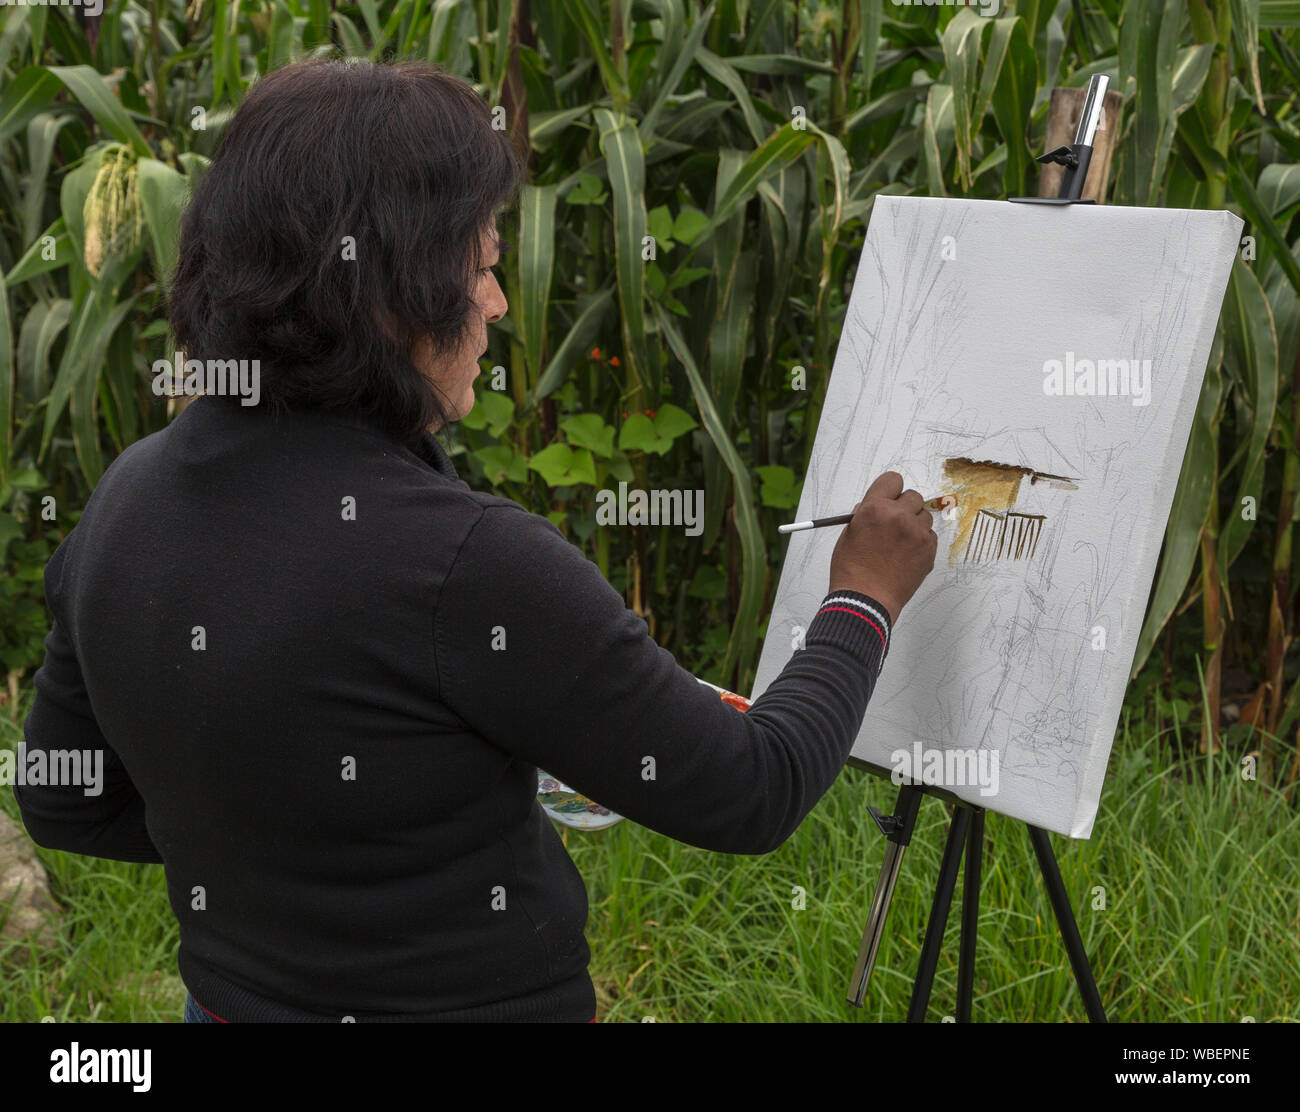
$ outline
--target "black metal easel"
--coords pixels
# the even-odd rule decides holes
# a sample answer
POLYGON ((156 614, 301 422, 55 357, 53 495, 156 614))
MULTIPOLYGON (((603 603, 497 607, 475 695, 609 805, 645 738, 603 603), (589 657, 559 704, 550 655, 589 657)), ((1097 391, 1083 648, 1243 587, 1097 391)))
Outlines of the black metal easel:
MULTIPOLYGON (((985 810, 942 790, 927 785, 903 785, 893 815, 884 815, 872 806, 868 808, 888 843, 848 997, 850 1004, 862 1006, 902 858, 912 834, 922 797, 930 794, 956 805, 950 824, 906 1021, 924 1022, 958 873, 965 853, 956 1017, 959 1022, 971 1022, 975 952, 980 892, 985 810)), ((1102 1003, 1047 831, 1026 824, 1075 978, 1091 1022, 1107 1022, 1102 1003)))
MULTIPOLYGON (((984 809, 927 784, 902 786, 893 815, 884 815, 872 806, 868 809, 887 840, 886 855, 875 890, 848 997, 850 1004, 862 1006, 905 848, 910 842, 922 796, 934 795, 955 805, 949 829, 906 1021, 924 1022, 959 868, 965 853, 956 1014, 957 1022, 970 1022, 971 1016, 983 846, 984 809)), ((1101 999, 1046 830, 1026 824, 1069 960, 1091 1022, 1107 1023, 1101 999)), ((1055 205, 1092 204, 1081 199, 1109 78, 1101 74, 1090 81, 1074 144, 1057 148, 1037 160, 1065 166, 1058 198, 1011 198, 1013 202, 1055 205)))

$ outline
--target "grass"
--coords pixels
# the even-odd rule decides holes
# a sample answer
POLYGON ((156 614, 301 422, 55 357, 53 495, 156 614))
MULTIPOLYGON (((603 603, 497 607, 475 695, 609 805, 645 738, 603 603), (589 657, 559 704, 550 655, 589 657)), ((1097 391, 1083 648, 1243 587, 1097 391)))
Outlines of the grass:
MULTIPOLYGON (((568 849, 587 882, 591 908, 588 932, 602 1019, 613 1021, 898 1021, 906 1011, 949 818, 942 803, 925 800, 907 853, 864 1009, 850 1008, 844 1000, 884 847, 866 806, 892 811, 896 787, 850 768, 780 851, 761 857, 732 857, 695 849, 624 821, 601 833, 563 832, 568 849)), ((1127 719, 1115 746, 1093 836, 1087 841, 1051 839, 1111 1021, 1300 1021, 1300 814, 1269 786, 1241 778, 1233 753, 1181 760, 1178 732, 1131 727, 1127 719)), ((0 949, 0 1020, 179 1022, 185 992, 174 971, 178 931, 168 905, 162 869, 41 850, 54 896, 67 912, 57 952, 41 956, 24 944, 0 949)), ((991 813, 987 819, 973 1017, 983 1021, 1084 1021, 1084 1015, 1024 824, 991 813)), ((956 893, 928 1015, 937 1021, 955 1008, 960 890, 956 893)), ((0 745, 17 746, 19 726, 0 718, 0 745)), ((0 809, 17 818, 12 792, 0 789, 0 809)))

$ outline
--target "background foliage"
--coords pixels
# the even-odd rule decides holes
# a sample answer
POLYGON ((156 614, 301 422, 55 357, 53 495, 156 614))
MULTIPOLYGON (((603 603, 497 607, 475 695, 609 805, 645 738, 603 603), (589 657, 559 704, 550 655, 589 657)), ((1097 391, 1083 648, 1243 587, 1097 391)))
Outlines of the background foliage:
MULTIPOLYGON (((551 516, 597 563, 678 659, 698 675, 747 692, 784 546, 775 529, 795 508, 864 231, 878 193, 999 198, 1034 192, 1051 91, 1106 71, 1124 97, 1110 203, 1234 209, 1248 222, 1210 361, 1094 838, 1060 848, 1061 867, 1112 1019, 1295 1019, 1300 967, 1294 868, 1294 731, 1300 710, 1292 536, 1300 499, 1300 224, 1300 2, 1184 0, 1006 2, 991 20, 962 7, 778 0, 360 0, 107 0, 99 18, 72 8, 0 6, 0 653, 9 676, 11 722, 0 718, 0 746, 15 747, 47 626, 40 572, 109 461, 130 442, 166 425, 169 403, 152 392, 151 362, 172 355, 162 308, 182 204, 249 84, 287 60, 318 54, 431 60, 471 80, 529 154, 530 184, 503 226, 509 318, 494 329, 478 407, 453 431, 461 474, 551 516), (705 489, 706 530, 596 527, 594 493, 623 481, 635 489, 705 489), (1244 752, 1264 759, 1258 784, 1235 775, 1244 752)), ((592 969, 605 1018, 722 1019, 845 1018, 842 995, 866 898, 855 864, 879 853, 864 805, 891 806, 893 789, 850 771, 782 850, 761 861, 703 853, 629 824, 568 843, 591 888, 592 969), (792 885, 807 889, 807 912, 793 910, 792 885)), ((1 948, 0 1011, 2 1019, 176 1019, 184 991, 174 975, 175 928, 158 869, 41 850, 66 921, 53 956, 1 948)), ((975 1004, 977 1019, 1077 1018, 1081 1012, 1019 825, 991 815, 975 1004)), ((868 1020, 902 1015, 938 857, 942 812, 923 809, 914 877, 900 887, 866 1012, 868 1020)), ((934 1009, 951 1007, 957 950, 953 917, 937 979, 934 1009)))
POLYGON ((993 19, 970 8, 863 2, 811 5, 775 0, 568 0, 531 6, 527 0, 363 0, 352 6, 309 0, 107 0, 101 17, 68 7, 0 7, 0 546, 6 568, 0 610, 10 689, 42 659, 41 568, 116 452, 167 422, 167 402, 152 392, 151 362, 172 356, 162 310, 166 275, 176 253, 177 215, 245 90, 261 74, 294 58, 319 54, 432 60, 473 82, 529 156, 530 178, 517 211, 503 216, 510 317, 494 330, 480 403, 455 431, 462 474, 553 518, 595 560, 660 641, 697 674, 747 692, 784 543, 774 529, 795 507, 866 222, 878 193, 999 198, 1034 192, 1050 93, 1107 71, 1124 98, 1110 203, 1236 209, 1250 236, 1232 277, 1139 650, 1134 694, 1172 722, 1199 718, 1202 749, 1218 746, 1222 691, 1239 715, 1234 742, 1256 747, 1275 783, 1295 785, 1290 739, 1300 713, 1292 536, 1300 492, 1299 132, 1300 4, 1262 0, 1114 0, 1004 3, 993 19), (704 489, 705 531, 596 527, 594 492, 622 482, 635 489, 704 489))

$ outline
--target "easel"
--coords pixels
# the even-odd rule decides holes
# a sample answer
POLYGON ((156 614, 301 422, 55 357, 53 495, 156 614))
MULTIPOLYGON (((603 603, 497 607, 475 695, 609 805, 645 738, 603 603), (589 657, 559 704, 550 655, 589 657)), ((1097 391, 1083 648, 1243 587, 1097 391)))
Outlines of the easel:
MULTIPOLYGON (((966 857, 958 970, 956 1021, 970 1023, 983 847, 984 809, 931 785, 903 785, 893 814, 886 816, 873 807, 867 808, 888 842, 849 992, 848 1003, 862 1007, 904 852, 911 838, 922 797, 929 794, 955 804, 949 829, 906 1021, 924 1022, 963 852, 966 857)), ((1091 1022, 1106 1023, 1103 1006, 1047 831, 1026 823, 1069 960, 1091 1022)), ((1091 78, 1074 145, 1058 147, 1037 160, 1066 166, 1057 198, 1012 198, 1010 202, 1061 205, 1094 203, 1081 199, 1096 131, 1101 118, 1109 78, 1100 74, 1091 78)), ((889 775, 877 767, 853 761, 879 775, 889 775)))

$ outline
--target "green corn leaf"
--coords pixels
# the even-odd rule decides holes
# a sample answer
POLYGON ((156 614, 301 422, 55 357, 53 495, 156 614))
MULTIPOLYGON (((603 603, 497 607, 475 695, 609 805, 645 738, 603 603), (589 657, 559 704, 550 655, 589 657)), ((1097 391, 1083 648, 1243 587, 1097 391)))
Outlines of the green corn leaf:
POLYGON ((1241 551, 1254 526, 1261 502, 1268 437, 1273 423, 1278 393, 1278 343, 1274 321, 1267 296, 1248 266, 1237 258, 1231 275, 1223 309, 1226 351, 1225 368, 1238 380, 1252 415, 1249 437, 1241 440, 1244 455, 1237 497, 1225 512, 1219 539, 1219 567, 1226 590, 1228 570, 1241 551), (1247 516, 1243 513, 1247 498, 1253 499, 1254 513, 1247 516))
POLYGON ((533 113, 529 113, 529 137, 531 148, 541 153, 546 152, 561 136, 567 129, 590 114, 590 106, 585 105, 575 108, 533 113))
MULTIPOLYGON (((659 116, 667 100, 675 93, 682 78, 694 60, 703 38, 709 27, 717 0, 709 4, 693 26, 680 52, 669 62, 670 50, 666 50, 660 64, 671 66, 659 87, 654 100, 643 116, 640 126, 640 132, 648 141, 654 137, 659 116)), ((661 9, 677 10, 677 0, 661 0, 661 9)))
POLYGON ((614 216, 615 254, 625 358, 642 389, 646 390, 649 364, 644 311, 644 264, 642 260, 642 243, 647 231, 644 158, 635 123, 600 107, 594 113, 600 135, 600 147, 606 159, 614 216))
POLYGON ((973 118, 979 83, 980 46, 986 22, 968 8, 962 8, 947 25, 941 39, 946 66, 946 73, 952 94, 954 128, 953 133, 958 163, 958 177, 964 188, 969 188, 973 132, 979 121, 973 118))
POLYGON ((139 156, 150 157, 153 152, 117 98, 102 77, 90 65, 48 67, 48 72, 61 81, 106 132, 123 145, 130 146, 139 156))
POLYGON ((15 415, 15 372, 13 334, 9 311, 9 291, 4 275, 0 270, 0 489, 7 487, 13 446, 13 423, 15 415))
POLYGON ((64 221, 61 216, 41 235, 34 240, 29 248, 17 262, 7 278, 10 288, 27 281, 39 274, 47 273, 67 265, 75 256, 73 242, 65 227, 64 221))
POLYGON ((170 279, 177 263, 181 214, 189 197, 189 183, 184 176, 164 163, 154 159, 141 159, 137 168, 141 204, 152 247, 156 273, 164 290, 170 289, 170 279))
POLYGON ((47 395, 50 386, 49 355, 55 341, 67 325, 71 310, 71 302, 64 297, 50 302, 37 302, 28 313, 20 333, 17 362, 16 399, 31 408, 47 395))
POLYGON ((625 104, 628 98, 628 90, 622 76, 615 67, 605 44, 606 35, 586 0, 563 0, 563 5, 577 26, 601 73, 606 91, 616 105, 625 104))
POLYGON ((30 244, 37 236, 43 218, 48 177, 55 142, 61 129, 76 118, 70 114, 44 113, 32 119, 27 128, 28 162, 30 169, 30 181, 24 197, 22 210, 23 242, 30 244))
POLYGON ((721 58, 702 45, 696 53, 702 68, 707 75, 722 84, 740 109, 746 125, 756 144, 761 146, 767 136, 768 128, 755 108, 748 91, 735 69, 728 60, 721 58))
POLYGON ((1244 53, 1251 85, 1259 113, 1266 113, 1261 82, 1259 62, 1260 34, 1260 0, 1230 0, 1233 46, 1244 53))
POLYGON ((1296 293, 1300 295, 1300 270, 1283 233, 1272 217, 1269 206, 1261 199, 1248 179, 1235 163, 1228 166, 1228 174, 1234 197, 1250 224, 1251 234, 1262 235, 1272 249, 1272 254, 1292 285, 1296 293))
POLYGON ((522 335, 529 382, 534 382, 540 377, 547 311, 549 307, 554 258, 556 185, 524 185, 519 204, 521 245, 518 253, 519 277, 521 296, 518 317, 522 335))
POLYGON ((75 395, 73 419, 73 437, 77 455, 88 483, 93 487, 102 472, 102 462, 94 429, 93 402, 109 341, 113 333, 135 304, 135 297, 115 303, 92 286, 74 313, 72 326, 47 404, 39 457, 44 458, 58 420, 75 395))
POLYGON ((26 126, 30 120, 45 109, 58 93, 61 87, 59 79, 44 66, 32 66, 23 70, 9 82, 0 98, 0 143, 26 126))
POLYGON ((613 303, 613 287, 606 287, 590 298, 581 310, 564 340, 553 355, 549 364, 537 382, 533 392, 534 402, 544 398, 558 388, 564 381, 572 367, 590 350, 602 326, 613 303))
POLYGON ((945 151, 951 150, 954 126, 954 100, 953 91, 949 85, 934 84, 929 87, 923 126, 922 152, 930 191, 932 196, 949 196, 944 180, 945 151))
POLYGON ((1025 195, 1029 189, 1028 174, 1034 163, 1034 157, 1027 140, 1027 132, 1036 90, 1036 60, 1030 36, 1025 21, 1019 18, 997 20, 993 28, 991 46, 1002 36, 1006 35, 1006 56, 992 93, 993 114, 1007 151, 1003 174, 1004 194, 1009 197, 1025 195))
POLYGON ((742 575, 740 599, 725 657, 720 673, 723 680, 730 682, 732 675, 746 675, 756 649, 760 611, 767 580, 766 549, 754 505, 751 478, 730 438, 688 346, 678 328, 665 311, 656 305, 651 305, 661 331, 689 379, 706 431, 732 474, 735 500, 735 521, 742 549, 742 575))
POLYGON ((1182 596, 1196 561, 1201 535, 1217 485, 1215 465, 1215 441, 1222 387, 1220 371, 1224 350, 1224 341, 1221 329, 1215 337, 1166 529, 1162 558, 1146 619, 1139 636, 1130 678, 1137 676, 1182 596))
MULTIPOLYGON (((815 138, 812 124, 804 129, 797 129, 792 122, 783 126, 764 141, 746 160, 732 179, 724 195, 718 200, 710 217, 706 233, 712 231, 729 218, 736 207, 745 203, 752 197, 759 184, 781 171, 799 158, 815 138)), ((708 237, 705 233, 697 242, 708 237)))
POLYGON ((1300 210, 1300 163, 1273 163, 1263 169, 1258 180, 1258 195, 1265 211, 1284 225, 1289 223, 1300 210))

